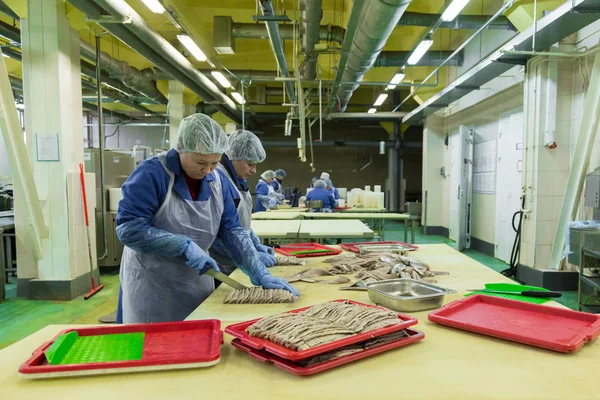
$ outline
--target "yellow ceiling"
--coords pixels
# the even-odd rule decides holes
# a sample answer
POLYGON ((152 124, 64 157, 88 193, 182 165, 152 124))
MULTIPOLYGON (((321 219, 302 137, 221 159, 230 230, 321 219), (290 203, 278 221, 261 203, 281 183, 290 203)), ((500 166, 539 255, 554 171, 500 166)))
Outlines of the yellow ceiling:
MULTIPOLYGON (((231 16, 234 22, 253 23, 252 16, 256 14, 256 1, 249 0, 163 0, 164 5, 175 10, 190 33, 212 61, 229 69, 276 70, 276 63, 268 40, 246 39, 236 39, 236 55, 218 55, 213 48, 213 16, 231 16)), ((126 0, 144 19, 155 30, 178 48, 181 48, 176 39, 177 30, 165 15, 151 13, 140 0, 126 0)), ((101 42, 102 49, 118 59, 127 61, 131 65, 140 69, 152 67, 150 62, 110 35, 103 35, 101 42)), ((423 36, 427 28, 403 26, 396 28, 387 42, 384 50, 412 50, 423 36)), ((321 24, 328 24, 346 26, 353 0, 323 0, 323 17, 321 24)), ((95 35, 104 30, 94 23, 86 23, 83 13, 66 2, 66 13, 72 27, 78 31, 82 39, 93 44, 95 35)), ((471 35, 473 31, 456 31, 448 29, 440 29, 435 32, 433 50, 453 50, 464 40, 471 35)), ((531 24, 533 9, 533 0, 519 1, 508 15, 512 22, 521 30, 531 24)), ((472 0, 462 14, 493 14, 502 4, 504 0, 472 0)), ((440 79, 437 88, 421 88, 416 99, 420 104, 434 94, 454 78, 454 67, 443 67, 440 72, 440 79)), ((413 0, 407 11, 427 13, 441 13, 448 2, 443 0, 413 0)), ((364 85, 354 93, 350 104, 371 104, 384 87, 364 85)), ((320 77, 325 80, 335 79, 338 54, 326 54, 319 57, 320 77)), ((396 71, 396 67, 373 68, 364 76, 364 81, 389 81, 396 71)), ((274 1, 278 13, 282 12, 282 2, 286 13, 293 20, 299 20, 298 0, 294 0, 274 1)), ((405 82, 419 82, 432 71, 434 67, 408 67, 405 82)), ((294 60, 293 41, 287 40, 284 45, 289 68, 294 71, 295 65, 303 60, 301 56, 294 60)), ((26 0, 3 0, 22 17, 26 17, 26 0)), ((562 0, 538 0, 538 17, 546 10, 555 8, 562 0)), ((10 74, 21 76, 20 63, 10 59, 5 59, 10 74)), ((286 111, 284 107, 262 106, 251 106, 254 112, 268 111, 286 111)), ((186 88, 185 99, 186 104, 195 104, 202 99, 186 88)), ((129 107, 116 103, 106 104, 107 108, 129 111, 129 107)), ((167 81, 160 81, 157 87, 168 97, 167 81)), ((210 68, 207 62, 202 63, 190 58, 191 62, 198 68, 210 68)), ((14 21, 0 13, 0 19, 10 24, 14 21)), ((353 111, 366 111, 367 107, 348 108, 353 111)), ((165 106, 149 107, 164 112, 165 106)), ((281 87, 280 83, 272 82, 268 86, 281 87)), ((270 97, 268 101, 281 101, 281 98, 270 97)), ((408 92, 408 88, 402 94, 402 99, 408 92)), ((414 107, 418 103, 410 102, 414 107)))

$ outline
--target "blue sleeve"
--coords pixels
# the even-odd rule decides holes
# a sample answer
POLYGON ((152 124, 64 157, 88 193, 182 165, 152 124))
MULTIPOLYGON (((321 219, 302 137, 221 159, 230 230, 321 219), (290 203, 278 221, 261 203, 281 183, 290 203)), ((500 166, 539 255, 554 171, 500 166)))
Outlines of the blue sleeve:
POLYGON ((256 187, 255 192, 258 195, 268 195, 269 192, 268 187, 266 183, 261 183, 260 180, 256 187))
POLYGON ((122 190, 123 197, 118 206, 117 221, 117 226, 123 223, 139 218, 151 219, 158 210, 164 201, 168 190, 168 186, 170 178, 166 171, 158 159, 154 157, 144 161, 136 168, 123 185, 122 190))
POLYGON ((219 236, 223 237, 224 232, 228 231, 241 226, 239 220, 236 207, 234 202, 234 198, 238 198, 237 192, 229 180, 225 177, 221 171, 217 171, 221 176, 222 191, 224 203, 224 207, 219 230, 219 236))
POLYGON ((329 200, 331 205, 331 209, 332 209, 336 208, 337 204, 337 202, 333 194, 329 194, 329 200))

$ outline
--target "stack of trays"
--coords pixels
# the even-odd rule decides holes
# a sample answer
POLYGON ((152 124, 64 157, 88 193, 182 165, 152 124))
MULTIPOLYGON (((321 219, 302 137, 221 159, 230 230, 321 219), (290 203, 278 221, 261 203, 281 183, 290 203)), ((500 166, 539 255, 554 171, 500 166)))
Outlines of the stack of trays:
MULTIPOLYGON (((261 362, 270 362, 282 369, 297 375, 311 375, 331 369, 339 366, 415 342, 424 338, 424 334, 418 330, 406 329, 418 323, 415 318, 401 314, 396 314, 401 321, 401 323, 351 336, 332 342, 320 345, 304 350, 296 350, 290 349, 271 341, 251 336, 245 332, 247 328, 261 319, 257 319, 228 326, 225 332, 235 337, 232 342, 233 346, 261 362), (355 347, 359 345, 364 349, 347 355, 340 355, 339 351, 351 345, 355 347)), ((336 302, 342 302, 389 311, 384 308, 347 300, 336 300, 336 302)), ((290 311, 290 313, 297 313, 307 310, 310 306, 290 311)))

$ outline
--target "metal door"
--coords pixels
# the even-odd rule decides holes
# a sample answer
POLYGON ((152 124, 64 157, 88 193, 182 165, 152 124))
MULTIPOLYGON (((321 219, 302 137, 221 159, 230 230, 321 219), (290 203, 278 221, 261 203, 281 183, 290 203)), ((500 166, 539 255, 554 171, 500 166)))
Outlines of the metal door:
POLYGON ((466 248, 470 248, 471 242, 471 226, 472 204, 472 187, 473 165, 473 141, 474 131, 472 127, 468 127, 461 125, 459 129, 459 155, 460 171, 459 184, 456 195, 458 200, 458 222, 457 245, 457 249, 461 251, 466 248))

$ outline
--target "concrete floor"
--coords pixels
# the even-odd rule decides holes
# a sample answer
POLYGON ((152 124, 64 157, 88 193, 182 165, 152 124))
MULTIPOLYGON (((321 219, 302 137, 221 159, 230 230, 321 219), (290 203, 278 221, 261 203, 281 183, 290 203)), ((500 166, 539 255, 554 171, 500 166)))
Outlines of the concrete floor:
MULTIPOLYGON (((88 300, 84 300, 83 297, 67 302, 53 301, 30 301, 16 298, 16 283, 9 284, 7 288, 8 300, 0 304, 0 349, 5 347, 29 335, 50 324, 96 324, 99 317, 112 312, 116 309, 119 283, 118 272, 114 271, 107 272, 102 270, 101 282, 104 286, 103 290, 98 293, 88 300)), ((507 268, 507 264, 499 260, 476 251, 468 249, 464 251, 466 255, 499 272, 507 268)), ((444 243, 454 247, 454 242, 442 236, 426 236, 416 233, 416 244, 425 244, 444 243)), ((394 223, 386 223, 386 240, 403 240, 403 225, 394 223)), ((572 309, 576 309, 577 305, 576 292, 564 292, 562 297, 557 301, 572 309)))

